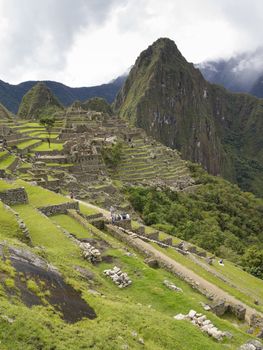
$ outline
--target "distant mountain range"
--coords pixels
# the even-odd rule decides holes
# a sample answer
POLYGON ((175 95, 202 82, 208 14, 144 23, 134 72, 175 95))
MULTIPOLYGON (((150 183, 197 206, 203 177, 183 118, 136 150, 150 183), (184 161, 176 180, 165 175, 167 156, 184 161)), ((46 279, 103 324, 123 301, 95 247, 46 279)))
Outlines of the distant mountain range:
MULTIPOLYGON (((109 103, 112 103, 117 93, 122 86, 126 78, 126 75, 123 75, 109 83, 91 87, 84 87, 74 88, 70 87, 58 82, 52 81, 44 81, 45 83, 51 90, 60 102, 65 106, 71 105, 74 101, 78 100, 83 102, 90 98, 95 97, 102 97, 106 99, 109 103)), ((40 81, 29 81, 23 82, 17 85, 12 85, 0 80, 0 102, 9 110, 14 113, 17 113, 21 102, 23 97, 32 87, 36 85, 40 81)))
POLYGON ((195 65, 202 73, 205 79, 210 82, 221 85, 233 92, 245 92, 261 98, 263 97, 263 48, 258 48, 256 51, 239 54, 227 59, 223 59, 211 61, 206 61, 195 65))

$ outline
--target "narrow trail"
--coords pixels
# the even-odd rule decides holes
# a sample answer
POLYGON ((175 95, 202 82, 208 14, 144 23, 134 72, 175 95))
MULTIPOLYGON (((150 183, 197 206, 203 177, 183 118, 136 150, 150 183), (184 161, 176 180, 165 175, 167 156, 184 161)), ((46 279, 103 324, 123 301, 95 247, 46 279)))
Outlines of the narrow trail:
MULTIPOLYGON (((186 280, 191 280, 195 282, 201 290, 205 290, 208 294, 212 294, 215 299, 220 299, 230 303, 237 304, 241 305, 246 308, 246 320, 249 322, 252 315, 256 314, 263 318, 263 313, 260 312, 241 301, 219 287, 208 281, 191 270, 165 254, 161 252, 150 244, 144 241, 137 236, 131 239, 141 248, 141 251, 150 253, 153 256, 160 261, 161 261, 172 269, 176 275, 182 276, 186 280)), ((108 219, 110 219, 110 212, 106 210, 89 203, 79 200, 80 203, 90 208, 96 209, 104 215, 108 219)), ((116 228, 115 226, 109 225, 114 228, 116 228)))

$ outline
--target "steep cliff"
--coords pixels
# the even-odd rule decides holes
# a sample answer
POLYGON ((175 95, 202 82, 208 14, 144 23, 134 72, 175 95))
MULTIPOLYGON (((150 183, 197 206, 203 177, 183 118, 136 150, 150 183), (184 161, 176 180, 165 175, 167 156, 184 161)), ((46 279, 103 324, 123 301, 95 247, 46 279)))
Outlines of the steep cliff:
POLYGON ((45 115, 50 115, 58 111, 64 109, 60 103, 57 99, 52 92, 44 83, 41 82, 36 84, 33 88, 28 91, 24 96, 19 107, 18 116, 26 118, 39 118, 45 115))
POLYGON ((184 158, 200 163, 212 174, 221 175, 230 180, 239 184, 243 189, 252 191, 259 195, 263 195, 263 145, 262 134, 263 100, 246 94, 239 94, 231 93, 219 86, 208 83, 203 77, 199 70, 185 60, 171 39, 160 38, 140 54, 114 104, 114 108, 121 116, 136 125, 143 128, 150 134, 168 146, 180 150, 184 158))

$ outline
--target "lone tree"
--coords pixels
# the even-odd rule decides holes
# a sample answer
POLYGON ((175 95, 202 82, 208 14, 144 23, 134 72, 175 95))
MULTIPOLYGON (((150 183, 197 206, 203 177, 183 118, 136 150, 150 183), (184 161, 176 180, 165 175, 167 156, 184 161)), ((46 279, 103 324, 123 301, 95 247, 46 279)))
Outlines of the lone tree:
POLYGON ((55 118, 53 116, 49 116, 47 117, 42 117, 40 120, 40 124, 44 126, 48 134, 48 138, 47 139, 49 147, 50 149, 50 141, 51 135, 51 131, 54 126, 55 122, 55 118))

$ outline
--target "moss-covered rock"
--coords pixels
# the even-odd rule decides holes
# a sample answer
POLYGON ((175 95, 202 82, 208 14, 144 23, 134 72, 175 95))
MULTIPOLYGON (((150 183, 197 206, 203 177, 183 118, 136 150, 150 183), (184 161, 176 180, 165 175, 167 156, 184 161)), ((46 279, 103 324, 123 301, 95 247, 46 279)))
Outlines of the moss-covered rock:
POLYGON ((245 190, 252 191, 259 195, 263 195, 263 149, 262 145, 263 119, 263 100, 246 94, 237 94, 231 93, 219 86, 210 84, 204 79, 199 70, 185 60, 171 39, 160 38, 140 54, 114 104, 115 110, 119 112, 120 116, 145 129, 147 133, 155 137, 166 145, 180 150, 183 157, 202 164, 210 173, 215 175, 219 174, 232 181, 237 183, 245 190))
POLYGON ((51 91, 43 82, 39 82, 30 90, 25 94, 19 107, 18 116, 26 118, 35 119, 40 118, 44 116, 49 116, 63 109, 63 107, 58 100, 51 91))

